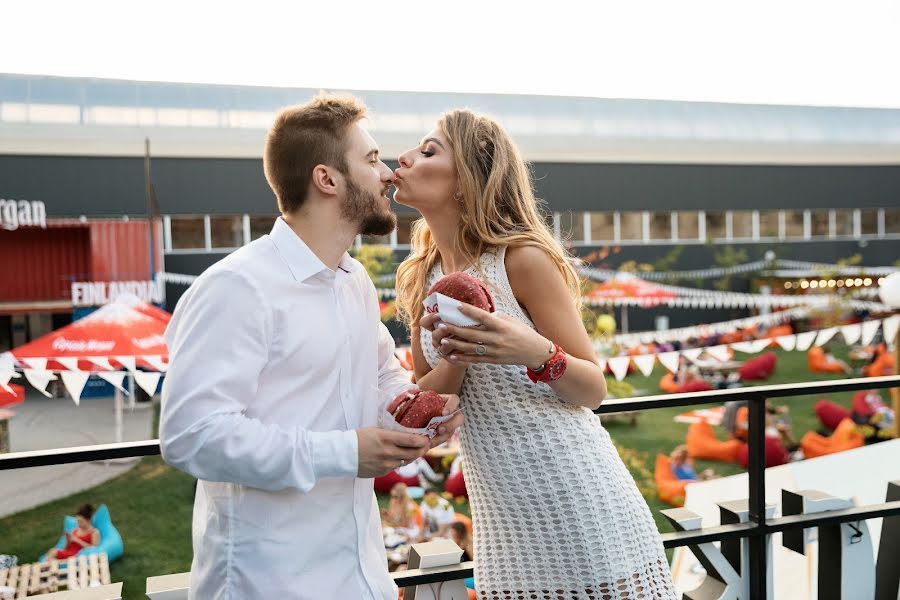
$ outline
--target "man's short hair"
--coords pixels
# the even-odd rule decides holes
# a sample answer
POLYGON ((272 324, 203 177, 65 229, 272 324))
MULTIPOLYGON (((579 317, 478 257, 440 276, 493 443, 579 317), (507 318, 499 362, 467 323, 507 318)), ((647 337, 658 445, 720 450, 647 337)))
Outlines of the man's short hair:
POLYGON ((348 95, 321 94, 307 103, 285 108, 277 116, 268 134, 264 156, 264 169, 267 180, 276 196, 280 210, 284 213, 292 213, 299 209, 306 199, 313 169, 320 164, 333 167, 346 174, 345 146, 346 136, 350 126, 366 116, 367 109, 359 99, 348 95))

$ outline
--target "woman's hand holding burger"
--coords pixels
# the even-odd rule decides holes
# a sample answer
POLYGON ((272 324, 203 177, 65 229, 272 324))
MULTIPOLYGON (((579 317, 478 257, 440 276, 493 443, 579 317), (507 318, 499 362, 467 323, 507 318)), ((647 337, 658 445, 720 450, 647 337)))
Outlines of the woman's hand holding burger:
POLYGON ((463 366, 480 363, 522 365, 536 371, 553 356, 555 349, 552 343, 533 329, 505 314, 494 314, 469 305, 462 305, 459 310, 466 316, 478 321, 481 325, 470 327, 458 327, 438 320, 433 323, 434 328, 432 342, 441 355, 452 364, 463 366))

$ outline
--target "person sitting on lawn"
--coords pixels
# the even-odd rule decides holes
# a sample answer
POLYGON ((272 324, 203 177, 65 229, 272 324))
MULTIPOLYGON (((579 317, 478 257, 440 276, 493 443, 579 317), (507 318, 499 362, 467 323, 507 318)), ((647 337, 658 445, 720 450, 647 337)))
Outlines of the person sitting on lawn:
POLYGON ((472 561, 474 556, 473 541, 465 524, 456 520, 450 525, 449 534, 453 542, 463 550, 461 558, 461 562, 472 561))
POLYGON ((670 461, 672 472, 679 480, 700 481, 717 477, 712 469, 706 469, 699 474, 696 472, 693 461, 689 456, 687 446, 682 444, 676 447, 670 454, 670 461))
POLYGON ((424 528, 423 537, 424 541, 428 541, 434 538, 448 538, 451 524, 455 522, 454 518, 455 512, 451 504, 434 490, 428 490, 425 493, 421 506, 424 522, 424 528))
POLYGON ((96 547, 100 541, 100 534, 98 530, 92 526, 91 519, 94 513, 93 505, 85 504, 79 510, 76 515, 77 527, 70 532, 65 533, 67 544, 64 549, 51 548, 47 554, 47 559, 65 559, 76 555, 85 548, 96 547))
POLYGON ((396 483, 391 490, 388 508, 382 510, 382 526, 401 528, 418 533, 418 527, 416 523, 417 508, 415 502, 410 498, 406 484, 402 483, 396 483))

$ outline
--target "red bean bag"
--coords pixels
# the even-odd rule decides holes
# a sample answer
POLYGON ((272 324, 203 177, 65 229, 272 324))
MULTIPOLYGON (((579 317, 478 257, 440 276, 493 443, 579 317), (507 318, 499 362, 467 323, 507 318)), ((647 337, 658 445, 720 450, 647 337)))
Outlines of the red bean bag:
POLYGON ((844 419, 848 419, 851 415, 850 411, 838 404, 826 399, 823 399, 816 402, 814 409, 817 416, 824 427, 829 430, 834 430, 844 419))
POLYGON ((376 493, 387 494, 398 483, 403 483, 410 487, 419 486, 419 481, 417 477, 409 477, 405 478, 400 476, 396 471, 393 471, 384 476, 375 478, 374 481, 374 489, 376 493))
POLYGON ((689 456, 695 458, 728 462, 737 462, 740 451, 745 444, 737 439, 731 439, 727 441, 718 440, 711 425, 705 420, 700 420, 699 422, 691 424, 687 433, 686 444, 689 456))
POLYGON ((777 364, 777 355, 773 352, 768 352, 748 360, 739 368, 739 374, 742 380, 764 380, 769 378, 774 371, 777 364))
POLYGON ((468 497, 466 486, 462 469, 452 476, 447 478, 444 485, 445 491, 456 497, 468 497))
POLYGON ((672 471, 670 461, 668 457, 662 454, 657 454, 654 475, 654 480, 656 484, 658 496, 660 500, 676 507, 680 507, 684 506, 685 496, 685 487, 691 481, 685 480, 678 480, 672 471))
POLYGON ((678 393, 687 393, 708 391, 714 389, 707 381, 700 379, 691 379, 678 388, 678 393))
POLYGON ((874 390, 861 390, 854 395, 852 401, 852 414, 862 418, 870 418, 875 412, 875 410, 866 399, 869 394, 873 394, 878 395, 878 392, 874 390))
MULTIPOLYGON (((778 437, 770 436, 766 436, 765 441, 765 468, 786 464, 789 460, 789 453, 778 437)), ((745 470, 749 463, 749 445, 745 445, 739 450, 738 461, 745 470)))
POLYGON ((856 425, 850 418, 841 421, 831 436, 826 437, 812 431, 806 433, 801 440, 800 444, 806 458, 813 458, 863 446, 865 442, 863 435, 858 432, 856 425))

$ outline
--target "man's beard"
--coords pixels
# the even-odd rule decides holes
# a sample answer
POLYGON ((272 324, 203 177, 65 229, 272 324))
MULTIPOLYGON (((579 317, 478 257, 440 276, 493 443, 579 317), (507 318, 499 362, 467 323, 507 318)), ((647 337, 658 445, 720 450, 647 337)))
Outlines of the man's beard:
POLYGON ((385 211, 380 207, 381 199, 370 192, 365 191, 348 178, 347 183, 347 196, 341 209, 341 215, 344 220, 351 222, 355 221, 359 223, 359 233, 362 235, 381 236, 390 234, 396 227, 397 223, 396 215, 390 210, 385 211))

